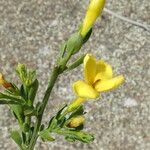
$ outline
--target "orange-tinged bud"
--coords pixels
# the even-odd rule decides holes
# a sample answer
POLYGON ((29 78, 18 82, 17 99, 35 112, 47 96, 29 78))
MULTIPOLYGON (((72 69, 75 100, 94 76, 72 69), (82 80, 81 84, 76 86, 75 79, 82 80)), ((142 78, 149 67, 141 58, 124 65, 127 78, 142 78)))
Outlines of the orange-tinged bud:
POLYGON ((7 89, 13 86, 12 85, 12 84, 6 81, 3 75, 0 73, 0 85, 1 85, 7 89))

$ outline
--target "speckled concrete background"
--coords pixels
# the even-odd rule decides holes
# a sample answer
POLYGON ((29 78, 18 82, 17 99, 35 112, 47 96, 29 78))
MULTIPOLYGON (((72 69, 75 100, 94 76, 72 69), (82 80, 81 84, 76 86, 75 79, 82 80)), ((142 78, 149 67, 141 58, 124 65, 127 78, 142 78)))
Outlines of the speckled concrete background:
MULTIPOLYGON (((68 143, 63 138, 58 136, 58 140, 53 143, 43 143, 39 141, 36 147, 36 150, 109 150, 150 150, 150 51, 150 33, 142 29, 115 18, 104 12, 101 21, 99 18, 94 28, 94 32, 90 40, 82 49, 80 53, 91 52, 98 58, 102 58, 108 61, 114 68, 115 74, 124 74, 126 78, 126 83, 116 91, 103 94, 101 99, 97 101, 87 103, 86 107, 89 117, 87 118, 86 129, 95 134, 95 141, 90 144, 83 144, 78 142, 74 143, 68 143)), ((2 72, 11 80, 18 82, 14 69, 18 62, 25 63, 29 66, 38 70, 38 76, 41 86, 39 96, 39 100, 41 99, 49 73, 55 61, 59 46, 71 33, 73 33, 83 17, 88 1, 86 0, 4 0, 0 0, 0 72, 2 72)), ((82 66, 77 69, 61 77, 55 87, 46 110, 44 121, 48 121, 50 115, 58 110, 61 106, 74 98, 71 88, 72 81, 82 78, 82 66)), ((106 7, 120 14, 144 23, 150 24, 150 4, 149 0, 108 0, 106 7)), ((6 106, 0 106, 0 150, 16 150, 16 146, 9 137, 9 131, 12 127, 17 128, 17 124, 6 106)))

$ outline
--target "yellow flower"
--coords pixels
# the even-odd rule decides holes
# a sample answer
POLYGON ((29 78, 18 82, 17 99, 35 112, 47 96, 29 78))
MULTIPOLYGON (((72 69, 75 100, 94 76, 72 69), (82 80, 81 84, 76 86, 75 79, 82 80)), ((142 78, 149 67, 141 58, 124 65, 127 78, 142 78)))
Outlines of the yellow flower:
POLYGON ((86 119, 82 116, 78 116, 73 118, 69 121, 69 122, 67 126, 73 128, 79 127, 80 125, 84 124, 85 120, 86 119))
POLYGON ((8 88, 12 87, 12 84, 6 81, 3 75, 0 73, 0 85, 1 85, 7 89, 8 88))
POLYGON ((111 90, 116 88, 123 83, 124 79, 125 78, 121 75, 114 77, 113 76, 112 67, 104 61, 102 60, 96 60, 95 57, 90 54, 87 54, 84 59, 84 75, 85 81, 79 80, 73 84, 73 88, 77 96, 82 98, 86 98, 94 99, 98 97, 99 96, 99 92, 103 92, 111 90))
POLYGON ((80 105, 85 101, 88 99, 94 99, 98 97, 100 92, 103 92, 111 90, 116 88, 124 82, 124 78, 123 75, 118 75, 120 76, 113 77, 113 74, 112 67, 104 61, 102 60, 96 60, 95 57, 90 54, 87 54, 84 59, 84 81, 80 80, 76 81, 73 85, 73 89, 76 94, 78 98, 73 101, 68 107, 68 112, 73 110, 80 105))
POLYGON ((81 32, 80 32, 83 37, 86 35, 93 25, 97 18, 101 13, 103 9, 105 4, 105 0, 91 0, 90 4, 89 5, 88 9, 86 13, 86 15, 84 19, 82 27, 81 32))

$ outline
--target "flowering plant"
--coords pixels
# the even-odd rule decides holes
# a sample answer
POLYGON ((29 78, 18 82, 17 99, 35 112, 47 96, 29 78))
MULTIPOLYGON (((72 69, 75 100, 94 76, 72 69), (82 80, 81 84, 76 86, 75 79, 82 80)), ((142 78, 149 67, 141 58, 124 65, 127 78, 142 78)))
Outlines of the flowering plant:
POLYGON ((0 93, 0 104, 7 104, 15 117, 19 125, 19 130, 12 130, 11 137, 15 142, 21 150, 33 150, 37 140, 40 137, 44 141, 54 141, 55 139, 52 133, 60 134, 64 136, 66 140, 71 141, 78 140, 82 142, 88 143, 94 140, 94 136, 91 134, 83 131, 84 125, 86 120, 84 116, 85 112, 83 107, 85 102, 89 99, 95 99, 99 97, 100 93, 117 88, 124 81, 124 77, 122 75, 113 77, 112 67, 103 60, 98 60, 91 54, 85 54, 79 57, 76 61, 69 64, 70 58, 78 52, 82 46, 82 45, 86 43, 90 37, 92 32, 92 28, 97 18, 101 13, 105 4, 105 0, 91 0, 84 20, 78 31, 74 34, 62 45, 57 62, 51 74, 50 80, 48 82, 48 86, 43 99, 42 102, 35 102, 35 100, 39 85, 35 70, 28 69, 26 65, 22 64, 18 64, 16 68, 16 72, 22 83, 20 87, 14 83, 9 81, 5 78, 3 74, 0 74, 0 85, 4 87, 4 91, 0 93), (77 67, 83 63, 84 65, 84 81, 79 80, 73 83, 73 89, 77 97, 77 98, 61 108, 56 115, 52 116, 48 124, 43 124, 42 121, 43 114, 53 88, 57 79, 63 72, 70 71, 77 67))

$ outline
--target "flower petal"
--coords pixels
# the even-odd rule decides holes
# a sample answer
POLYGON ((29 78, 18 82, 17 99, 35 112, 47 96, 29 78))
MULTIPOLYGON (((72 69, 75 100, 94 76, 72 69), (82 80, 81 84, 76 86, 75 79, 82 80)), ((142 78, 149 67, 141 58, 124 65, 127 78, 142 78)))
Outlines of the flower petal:
POLYGON ((73 84, 73 88, 75 92, 77 95, 78 96, 84 98, 89 98, 94 99, 98 97, 99 95, 99 94, 94 88, 83 81, 80 80, 78 81, 73 84))
POLYGON ((108 80, 104 80, 100 81, 95 84, 95 89, 99 92, 103 92, 114 89, 116 88, 124 82, 124 78, 121 74, 120 76, 118 76, 108 80))
POLYGON ((104 61, 102 60, 98 61, 97 60, 96 67, 96 76, 94 82, 99 81, 97 80, 102 80, 109 79, 113 77, 113 74, 112 67, 104 61))
POLYGON ((95 57, 90 54, 87 54, 84 59, 84 73, 85 81, 90 84, 92 85, 94 83, 94 79, 96 74, 96 59, 94 58, 95 57))

